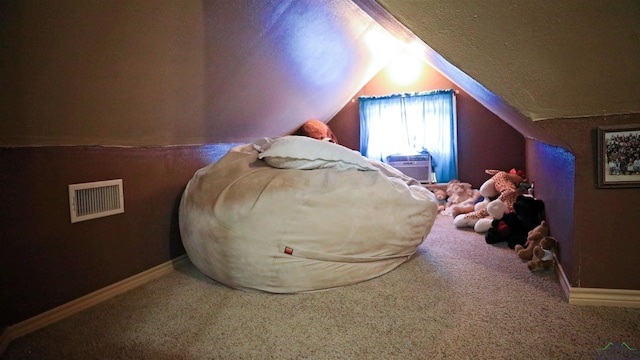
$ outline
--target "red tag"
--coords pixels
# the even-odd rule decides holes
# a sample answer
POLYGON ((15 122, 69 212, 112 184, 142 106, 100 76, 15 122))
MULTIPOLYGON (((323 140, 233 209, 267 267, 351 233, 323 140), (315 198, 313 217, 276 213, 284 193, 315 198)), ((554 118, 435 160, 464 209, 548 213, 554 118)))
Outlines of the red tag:
POLYGON ((285 247, 284 252, 285 253, 289 255, 292 255, 293 253, 293 249, 289 247, 285 247))

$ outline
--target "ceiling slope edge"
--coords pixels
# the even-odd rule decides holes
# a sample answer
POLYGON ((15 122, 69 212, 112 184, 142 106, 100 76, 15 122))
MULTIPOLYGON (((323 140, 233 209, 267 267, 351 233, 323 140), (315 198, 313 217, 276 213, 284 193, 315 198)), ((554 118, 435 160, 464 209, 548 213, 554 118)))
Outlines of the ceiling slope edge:
POLYGON ((539 126, 535 122, 464 72, 452 64, 434 50, 420 38, 412 32, 381 5, 374 0, 351 0, 390 33, 407 42, 418 41, 424 45, 423 60, 452 82, 461 88, 477 101, 527 138, 544 142, 548 144, 563 147, 573 152, 570 146, 563 141, 539 126))

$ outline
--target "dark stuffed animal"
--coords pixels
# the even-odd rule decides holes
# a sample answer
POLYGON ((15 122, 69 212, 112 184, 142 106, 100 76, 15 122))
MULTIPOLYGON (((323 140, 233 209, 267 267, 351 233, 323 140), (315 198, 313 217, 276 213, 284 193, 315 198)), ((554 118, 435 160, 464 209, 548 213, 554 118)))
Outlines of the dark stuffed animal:
POLYGON ((500 219, 494 219, 490 228, 485 235, 485 239, 488 244, 494 244, 502 242, 506 242, 511 249, 514 249, 516 245, 524 245, 527 240, 528 233, 541 223, 544 217, 544 203, 540 200, 529 196, 519 195, 516 200, 513 207, 513 211, 506 214, 500 219))

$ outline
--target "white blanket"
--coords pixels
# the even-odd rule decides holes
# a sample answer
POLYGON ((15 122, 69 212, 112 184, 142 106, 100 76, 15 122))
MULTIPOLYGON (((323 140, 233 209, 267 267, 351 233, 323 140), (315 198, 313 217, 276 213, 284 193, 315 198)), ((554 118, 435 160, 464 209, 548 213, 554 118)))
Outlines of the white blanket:
POLYGON ((385 274, 409 259, 430 231, 437 213, 437 201, 432 193, 417 182, 387 165, 363 158, 374 170, 324 166, 316 169, 274 168, 263 159, 273 138, 254 143, 236 147, 217 162, 200 169, 189 182, 181 199, 179 215, 181 237, 189 258, 200 271, 219 282, 238 289, 285 293, 319 290, 353 284, 385 274))

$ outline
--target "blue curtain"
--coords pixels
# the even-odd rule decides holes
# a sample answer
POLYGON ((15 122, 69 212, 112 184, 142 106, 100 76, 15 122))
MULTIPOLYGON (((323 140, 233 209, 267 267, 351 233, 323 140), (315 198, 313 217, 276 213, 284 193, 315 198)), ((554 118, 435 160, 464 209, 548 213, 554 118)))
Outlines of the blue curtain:
POLYGON ((359 97, 361 141, 360 146, 362 155, 376 160, 385 161, 388 155, 397 154, 414 154, 426 151, 432 156, 436 177, 439 182, 446 182, 457 177, 457 139, 455 98, 453 90, 438 90, 429 92, 410 93, 381 96, 363 96, 359 97))

